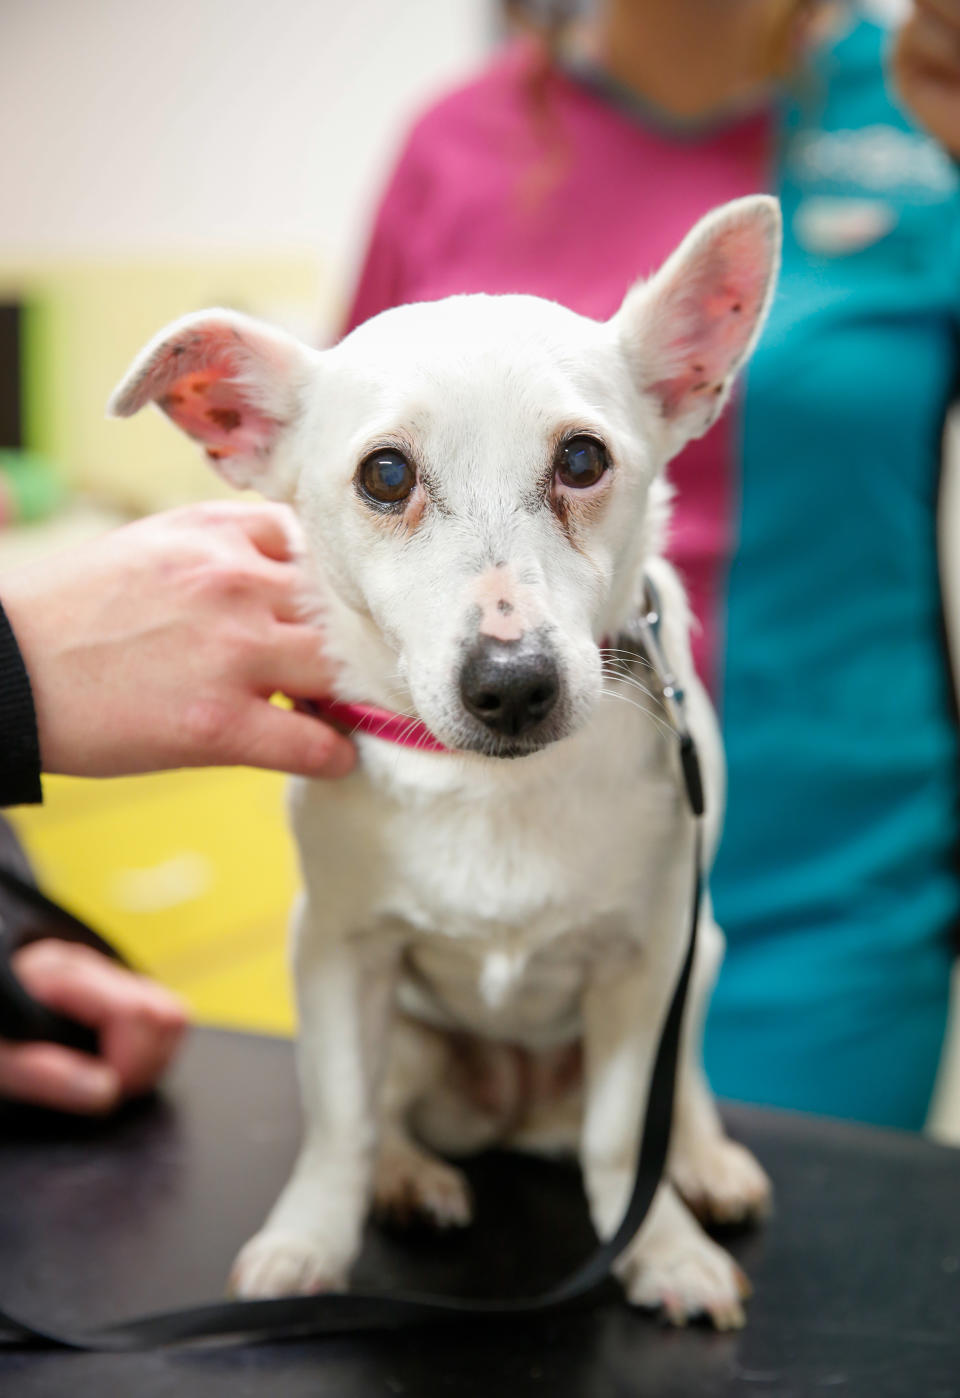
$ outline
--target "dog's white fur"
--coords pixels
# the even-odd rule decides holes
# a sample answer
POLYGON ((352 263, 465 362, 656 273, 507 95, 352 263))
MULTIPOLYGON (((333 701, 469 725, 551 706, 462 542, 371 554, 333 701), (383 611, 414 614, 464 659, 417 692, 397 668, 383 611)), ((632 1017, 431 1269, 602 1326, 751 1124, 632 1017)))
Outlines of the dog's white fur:
MULTIPOLYGON (((759 332, 775 282, 780 230, 776 201, 760 196, 726 206, 703 221, 652 281, 635 286, 612 321, 600 324, 536 298, 468 296, 387 311, 323 353, 231 312, 199 313, 170 326, 142 353, 111 403, 122 416, 153 400, 203 443, 228 479, 293 503, 303 527, 326 650, 339 662, 338 696, 418 715, 455 754, 420 752, 361 735, 359 770, 342 784, 296 782, 291 803, 305 881, 293 932, 305 1138, 292 1177, 262 1229, 240 1252, 233 1287, 247 1298, 345 1285, 372 1195, 384 1210, 424 1212, 442 1227, 469 1222, 470 1200, 461 1173, 427 1152, 427 1142, 453 1154, 497 1142, 538 1151, 578 1145, 593 1221, 602 1236, 615 1230, 629 1193, 653 1055, 686 942, 694 838, 674 746, 654 697, 601 659, 600 638, 617 635, 638 605, 646 572, 663 602, 663 648, 683 687, 705 771, 708 854, 716 842, 723 795, 722 753, 712 710, 692 667, 684 590, 661 552, 670 494, 660 473, 667 459, 714 420, 759 332), (537 637, 558 659, 562 696, 540 737, 509 748, 466 711, 457 688, 462 656, 478 634, 537 637), (384 445, 401 449, 418 470, 418 485, 399 513, 374 508, 354 483, 359 462, 384 445), (552 470, 557 443, 569 432, 588 432, 607 444, 613 467, 590 489, 564 487, 552 470), (570 1047, 582 1043, 582 1085, 570 1047)), ((679 1321, 703 1311, 719 1326, 740 1325, 745 1281, 730 1257, 703 1232, 690 1207, 724 1221, 763 1213, 770 1185, 751 1155, 725 1137, 699 1062, 699 1034, 723 945, 707 898, 682 1054, 670 1168, 646 1223, 617 1266, 630 1299, 679 1321)))

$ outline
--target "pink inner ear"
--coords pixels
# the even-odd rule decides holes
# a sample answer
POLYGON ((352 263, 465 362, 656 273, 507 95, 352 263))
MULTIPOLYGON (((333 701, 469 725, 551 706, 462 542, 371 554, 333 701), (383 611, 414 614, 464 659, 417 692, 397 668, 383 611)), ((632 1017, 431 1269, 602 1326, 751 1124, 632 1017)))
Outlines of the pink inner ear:
POLYGON ((747 348, 763 306, 769 275, 769 262, 754 230, 748 227, 729 230, 707 244, 705 248, 679 269, 675 280, 656 305, 655 313, 659 331, 656 357, 668 372, 651 384, 651 390, 660 398, 666 418, 673 418, 721 394, 731 373, 737 368, 747 348))
POLYGON ((217 462, 235 456, 251 457, 264 452, 275 438, 279 425, 275 420, 252 406, 236 382, 230 380, 228 367, 214 364, 182 375, 174 380, 156 402, 181 429, 204 445, 209 456, 217 462))

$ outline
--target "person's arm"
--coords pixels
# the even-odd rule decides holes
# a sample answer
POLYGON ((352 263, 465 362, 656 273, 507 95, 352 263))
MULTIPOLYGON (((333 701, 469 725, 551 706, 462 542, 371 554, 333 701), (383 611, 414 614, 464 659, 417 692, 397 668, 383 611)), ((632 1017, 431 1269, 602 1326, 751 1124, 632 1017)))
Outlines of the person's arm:
POLYGON ((0 806, 36 803, 42 799, 40 776, 40 754, 35 712, 29 679, 14 633, 3 609, 0 596, 0 806))
POLYGON ((915 119, 946 148, 955 160, 960 160, 960 0, 914 0, 913 11, 897 34, 892 51, 892 75, 899 94, 915 119))
MULTIPOLYGON (((279 709, 268 701, 276 690, 301 699, 321 696, 331 679, 319 632, 301 619, 302 574, 296 555, 295 520, 284 507, 230 502, 179 509, 125 526, 73 551, 0 577, 0 592, 8 619, 0 624, 0 803, 39 799, 39 771, 104 776, 182 766, 245 763, 317 777, 341 776, 354 764, 354 746, 338 733, 305 714, 279 709)), ((91 949, 49 937, 29 941, 0 928, 0 950, 33 998, 96 1031, 99 1047, 95 1057, 50 1042, 0 1042, 0 1096, 80 1113, 102 1113, 155 1084, 175 1051, 187 1023, 184 1008, 168 991, 91 949)))

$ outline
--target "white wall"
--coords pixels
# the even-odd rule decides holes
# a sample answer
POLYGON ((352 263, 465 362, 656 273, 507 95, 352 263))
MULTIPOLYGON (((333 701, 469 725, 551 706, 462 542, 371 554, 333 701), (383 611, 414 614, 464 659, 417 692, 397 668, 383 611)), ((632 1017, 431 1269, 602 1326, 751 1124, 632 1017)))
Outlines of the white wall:
POLYGON ((0 0, 0 256, 13 251, 122 255, 229 247, 317 249, 339 271, 351 269, 375 193, 412 111, 479 59, 489 35, 487 0, 157 0, 0 0))

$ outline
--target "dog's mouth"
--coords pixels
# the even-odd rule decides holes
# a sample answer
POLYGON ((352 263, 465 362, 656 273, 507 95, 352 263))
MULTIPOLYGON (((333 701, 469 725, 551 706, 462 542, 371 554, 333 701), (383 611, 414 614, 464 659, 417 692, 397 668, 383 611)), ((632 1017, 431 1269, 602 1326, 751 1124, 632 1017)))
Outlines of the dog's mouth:
POLYGON ((512 759, 532 755, 551 745, 555 739, 545 739, 539 742, 529 739, 512 741, 501 739, 491 738, 460 744, 458 750, 499 759, 512 759))
POLYGON ((458 728, 455 740, 448 745, 458 751, 499 759, 515 759, 533 755, 542 751, 565 737, 571 729, 564 716, 551 714, 550 720, 518 734, 497 732, 465 716, 465 721, 458 728))
POLYGON ((539 752, 566 735, 570 725, 552 718, 550 722, 537 725, 536 730, 517 734, 498 733, 462 714, 448 722, 434 725, 415 715, 397 712, 366 703, 339 700, 329 697, 297 701, 297 708, 331 725, 347 736, 364 733, 401 746, 429 752, 474 754, 495 758, 518 758, 539 752))

